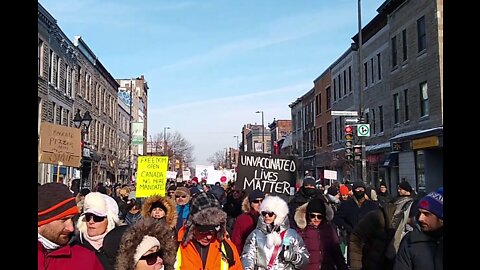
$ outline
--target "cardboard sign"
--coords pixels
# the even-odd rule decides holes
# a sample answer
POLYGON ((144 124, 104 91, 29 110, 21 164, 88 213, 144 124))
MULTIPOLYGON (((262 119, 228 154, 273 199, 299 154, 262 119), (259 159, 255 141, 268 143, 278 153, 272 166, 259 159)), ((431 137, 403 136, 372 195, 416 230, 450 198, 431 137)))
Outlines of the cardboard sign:
POLYGON ((158 194, 158 195, 165 196, 165 192, 167 177, 168 156, 139 156, 138 160, 136 188, 136 197, 147 197, 158 194))
POLYGON ((292 156, 277 155, 273 156, 267 154, 240 152, 236 182, 235 183, 235 188, 239 190, 245 190, 248 192, 257 189, 273 195, 280 195, 283 197, 293 195, 291 187, 294 187, 297 165, 296 158, 292 156))
POLYGON ((42 163, 55 164, 60 164, 64 166, 80 167, 81 155, 81 133, 80 129, 58 125, 47 122, 42 122, 40 128, 39 158, 38 161, 42 163))

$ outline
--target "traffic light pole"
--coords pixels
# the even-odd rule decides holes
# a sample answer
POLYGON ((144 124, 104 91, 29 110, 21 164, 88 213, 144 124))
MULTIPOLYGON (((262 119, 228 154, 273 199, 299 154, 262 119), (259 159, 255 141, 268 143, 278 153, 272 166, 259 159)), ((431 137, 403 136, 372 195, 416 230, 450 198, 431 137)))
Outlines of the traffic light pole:
MULTIPOLYGON (((363 111, 364 111, 363 88, 362 84, 364 80, 364 75, 362 71, 362 58, 363 60, 362 51, 362 35, 361 12, 361 0, 358 0, 358 10, 357 8, 358 14, 358 64, 359 78, 358 89, 359 101, 358 116, 361 124, 365 122, 363 111)), ((361 173, 362 182, 366 184, 367 177, 366 162, 366 151, 363 137, 359 136, 359 142, 362 146, 361 165, 361 169, 362 175, 361 173)))

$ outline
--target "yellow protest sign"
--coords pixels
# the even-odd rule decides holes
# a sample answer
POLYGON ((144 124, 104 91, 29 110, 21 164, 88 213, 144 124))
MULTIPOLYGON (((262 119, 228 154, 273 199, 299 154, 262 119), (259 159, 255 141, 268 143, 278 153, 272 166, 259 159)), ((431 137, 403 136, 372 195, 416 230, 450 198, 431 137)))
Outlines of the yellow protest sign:
POLYGON ((137 173, 136 190, 136 197, 148 197, 156 194, 160 195, 165 196, 165 192, 167 176, 168 156, 139 156, 138 159, 137 173))

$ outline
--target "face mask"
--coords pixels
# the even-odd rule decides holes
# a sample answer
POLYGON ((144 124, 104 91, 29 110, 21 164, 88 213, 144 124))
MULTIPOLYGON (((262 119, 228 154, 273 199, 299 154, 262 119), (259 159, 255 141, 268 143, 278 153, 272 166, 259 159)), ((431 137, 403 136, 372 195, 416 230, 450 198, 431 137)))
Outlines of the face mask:
POLYGON ((357 200, 361 200, 359 199, 364 198, 365 192, 366 191, 356 191, 354 192, 354 196, 357 200))
POLYGON ((306 195, 310 196, 315 194, 316 192, 316 190, 312 188, 306 188, 308 189, 304 189, 306 195))

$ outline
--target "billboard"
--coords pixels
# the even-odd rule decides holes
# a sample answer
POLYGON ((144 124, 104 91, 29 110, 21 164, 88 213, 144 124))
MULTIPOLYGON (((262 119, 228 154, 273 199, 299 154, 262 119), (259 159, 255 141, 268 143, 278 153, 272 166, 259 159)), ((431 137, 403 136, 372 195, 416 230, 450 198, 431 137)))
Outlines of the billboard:
POLYGON ((143 131, 144 123, 142 122, 132 122, 132 145, 142 145, 143 143, 144 138, 143 137, 143 131))

